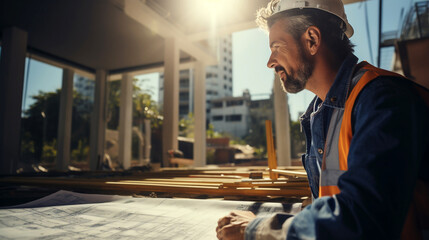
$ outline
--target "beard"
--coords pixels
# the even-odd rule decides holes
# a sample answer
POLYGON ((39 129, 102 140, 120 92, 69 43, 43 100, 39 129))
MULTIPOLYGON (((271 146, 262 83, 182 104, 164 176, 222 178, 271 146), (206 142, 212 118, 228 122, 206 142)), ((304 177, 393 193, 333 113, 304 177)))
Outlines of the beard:
POLYGON ((308 80, 312 74, 314 69, 314 62, 307 56, 303 53, 302 46, 299 50, 300 59, 298 59, 299 63, 299 67, 296 72, 293 70, 288 74, 284 68, 280 67, 284 72, 286 76, 284 80, 280 79, 284 91, 290 93, 297 93, 303 90, 307 84, 308 80))

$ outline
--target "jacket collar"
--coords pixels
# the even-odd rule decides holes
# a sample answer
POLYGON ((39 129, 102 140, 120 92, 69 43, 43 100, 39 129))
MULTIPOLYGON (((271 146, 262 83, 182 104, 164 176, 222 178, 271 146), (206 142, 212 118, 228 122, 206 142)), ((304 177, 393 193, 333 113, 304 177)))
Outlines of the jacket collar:
MULTIPOLYGON (((323 104, 324 105, 336 108, 344 108, 352 80, 354 70, 357 63, 358 59, 354 54, 349 54, 344 60, 336 76, 335 80, 328 93, 323 104)), ((309 118, 311 113, 317 110, 317 106, 322 102, 319 97, 315 96, 305 113, 300 117, 301 120, 309 118)))

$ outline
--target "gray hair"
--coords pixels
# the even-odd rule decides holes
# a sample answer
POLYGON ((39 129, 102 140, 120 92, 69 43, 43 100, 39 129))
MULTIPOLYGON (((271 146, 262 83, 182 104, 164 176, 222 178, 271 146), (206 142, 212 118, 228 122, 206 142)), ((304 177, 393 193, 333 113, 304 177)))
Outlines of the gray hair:
POLYGON ((259 27, 260 28, 267 31, 269 30, 269 27, 267 23, 267 19, 271 17, 273 15, 274 11, 275 8, 280 1, 281 0, 273 0, 269 2, 266 8, 262 8, 257 11, 257 16, 255 21, 259 27))
POLYGON ((266 8, 262 8, 257 11, 257 15, 256 22, 260 28, 268 31, 275 22, 287 19, 288 23, 288 29, 284 31, 292 35, 297 40, 299 40, 304 32, 311 26, 315 26, 319 28, 323 38, 329 49, 335 53, 341 58, 345 58, 348 54, 353 52, 353 45, 345 34, 345 25, 340 18, 327 12, 315 9, 294 9, 273 14, 275 8, 280 1, 281 0, 272 0, 267 6, 266 8))

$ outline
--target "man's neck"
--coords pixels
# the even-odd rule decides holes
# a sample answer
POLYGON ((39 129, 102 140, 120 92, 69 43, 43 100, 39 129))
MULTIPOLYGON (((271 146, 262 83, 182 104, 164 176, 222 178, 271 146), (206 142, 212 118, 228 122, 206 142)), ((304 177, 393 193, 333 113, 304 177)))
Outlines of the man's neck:
POLYGON ((318 96, 323 102, 330 89, 334 82, 340 67, 343 61, 338 60, 330 54, 319 54, 321 55, 315 56, 315 60, 314 71, 307 84, 306 89, 312 92, 318 96))

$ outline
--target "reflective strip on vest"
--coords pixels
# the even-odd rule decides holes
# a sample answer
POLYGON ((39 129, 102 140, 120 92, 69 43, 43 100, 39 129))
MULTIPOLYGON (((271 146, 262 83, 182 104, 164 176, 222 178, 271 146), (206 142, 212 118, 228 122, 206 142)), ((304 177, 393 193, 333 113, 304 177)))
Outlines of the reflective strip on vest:
POLYGON ((340 134, 340 128, 343 117, 344 109, 336 108, 333 111, 328 130, 326 140, 324 154, 322 164, 320 177, 319 196, 325 196, 337 194, 341 191, 337 188, 337 182, 339 177, 343 174, 345 169, 341 169, 338 159, 339 159, 338 143, 340 134))
MULTIPOLYGON (((347 170, 347 162, 349 150, 353 135, 352 122, 352 114, 354 103, 362 89, 371 81, 380 76, 390 76, 404 78, 402 75, 376 68, 366 62, 362 62, 356 67, 360 71, 353 77, 359 79, 347 99, 344 110, 334 111, 329 127, 325 149, 325 155, 323 160, 319 192, 319 196, 330 196, 341 193, 338 187, 338 180, 343 173, 347 170), (331 152, 336 148, 331 146, 338 146, 338 158, 335 158, 336 154, 331 152), (359 76, 362 70, 364 71, 362 77, 359 76), (337 129, 340 124, 341 126, 339 133, 337 129)), ((413 199, 410 206, 404 226, 402 230, 401 239, 423 239, 423 236, 428 236, 429 230, 429 208, 427 204, 429 201, 429 183, 418 180, 415 187, 413 199)), ((415 88, 428 107, 429 105, 429 92, 419 87, 415 86, 415 88)))
POLYGON ((355 75, 353 81, 358 80, 347 99, 344 109, 335 108, 333 111, 328 130, 320 177, 319 197, 326 196, 331 196, 340 193, 340 189, 338 187, 338 178, 348 170, 347 161, 349 149, 353 134, 351 121, 353 106, 357 97, 363 88, 371 81, 379 76, 390 76, 403 77, 398 74, 379 69, 372 66, 366 62, 362 62, 356 67, 359 71, 359 73, 355 75))

